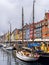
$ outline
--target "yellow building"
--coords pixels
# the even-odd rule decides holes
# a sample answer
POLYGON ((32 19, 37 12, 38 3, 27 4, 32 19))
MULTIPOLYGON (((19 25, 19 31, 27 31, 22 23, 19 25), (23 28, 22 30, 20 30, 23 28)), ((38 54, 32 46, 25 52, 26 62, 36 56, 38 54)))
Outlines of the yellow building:
POLYGON ((20 30, 19 35, 19 40, 22 40, 22 32, 20 30))
POLYGON ((6 41, 9 41, 10 40, 10 36, 9 32, 7 33, 6 34, 6 41))
POLYGON ((15 37, 13 33, 12 32, 11 39, 11 40, 15 40, 15 37))
POLYGON ((19 38, 19 34, 16 34, 15 36, 15 40, 18 40, 19 38))

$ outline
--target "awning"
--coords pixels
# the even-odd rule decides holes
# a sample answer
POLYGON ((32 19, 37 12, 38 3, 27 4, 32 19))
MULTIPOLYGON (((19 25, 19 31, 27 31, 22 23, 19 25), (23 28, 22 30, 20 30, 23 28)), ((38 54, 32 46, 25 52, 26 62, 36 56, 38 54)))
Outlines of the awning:
POLYGON ((38 47, 42 44, 38 43, 29 43, 28 46, 30 48, 34 47, 38 47))

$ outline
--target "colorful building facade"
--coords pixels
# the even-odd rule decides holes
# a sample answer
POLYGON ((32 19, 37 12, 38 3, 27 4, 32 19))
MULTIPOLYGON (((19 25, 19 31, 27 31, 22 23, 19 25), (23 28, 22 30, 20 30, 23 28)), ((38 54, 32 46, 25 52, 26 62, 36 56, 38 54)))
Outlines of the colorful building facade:
POLYGON ((42 23, 42 38, 49 38, 49 13, 45 13, 45 17, 42 23))
POLYGON ((36 24, 35 22, 35 30, 34 28, 35 34, 34 32, 35 40, 37 38, 41 38, 42 36, 42 32, 41 31, 42 29, 41 22, 37 22, 36 24))
MULTIPOLYGON (((47 38, 45 39, 49 38, 49 13, 45 13, 44 19, 36 23, 34 23, 34 39, 39 38, 47 38)), ((30 27, 30 39, 33 39, 33 24, 31 24, 30 27)))
MULTIPOLYGON (((40 21, 36 23, 34 23, 34 27, 33 26, 33 23, 29 24, 26 24, 23 28, 23 38, 24 40, 28 40, 33 39, 33 28, 34 28, 34 35, 34 39, 40 38, 44 39, 48 39, 49 37, 49 13, 46 12, 44 17, 43 20, 40 21)), ((22 29, 15 29, 11 34, 11 39, 14 40, 22 40, 22 29)), ((7 35, 3 35, 2 38, 4 41, 7 40, 5 41, 9 41, 10 37, 10 34, 8 33, 5 34, 7 35)))

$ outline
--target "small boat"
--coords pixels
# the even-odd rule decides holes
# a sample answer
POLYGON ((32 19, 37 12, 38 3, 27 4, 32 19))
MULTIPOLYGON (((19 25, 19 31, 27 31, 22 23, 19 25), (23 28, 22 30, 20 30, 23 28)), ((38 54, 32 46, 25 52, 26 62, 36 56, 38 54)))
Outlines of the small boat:
POLYGON ((0 48, 3 47, 2 43, 1 45, 0 43, 0 48))
POLYGON ((13 50, 13 47, 11 45, 10 47, 6 47, 6 50, 13 50))
MULTIPOLYGON (((40 56, 38 55, 40 54, 34 53, 29 52, 30 50, 29 51, 23 50, 21 51, 16 52, 16 57, 24 61, 34 61, 38 60, 40 56)), ((26 49, 28 50, 27 47, 26 49)))
POLYGON ((3 47, 6 48, 6 44, 2 44, 3 47))

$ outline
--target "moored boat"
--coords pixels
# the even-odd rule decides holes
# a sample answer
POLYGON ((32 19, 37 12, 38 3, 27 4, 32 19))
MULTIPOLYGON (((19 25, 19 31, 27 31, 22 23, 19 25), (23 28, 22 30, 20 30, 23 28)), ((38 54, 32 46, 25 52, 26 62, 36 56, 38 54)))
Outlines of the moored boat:
POLYGON ((31 48, 29 51, 29 48, 24 47, 26 48, 24 51, 24 49, 20 51, 16 52, 16 57, 24 61, 34 61, 38 60, 40 56, 38 55, 40 54, 31 52, 31 48))
POLYGON ((13 47, 11 46, 9 47, 7 47, 6 50, 13 50, 13 47))

